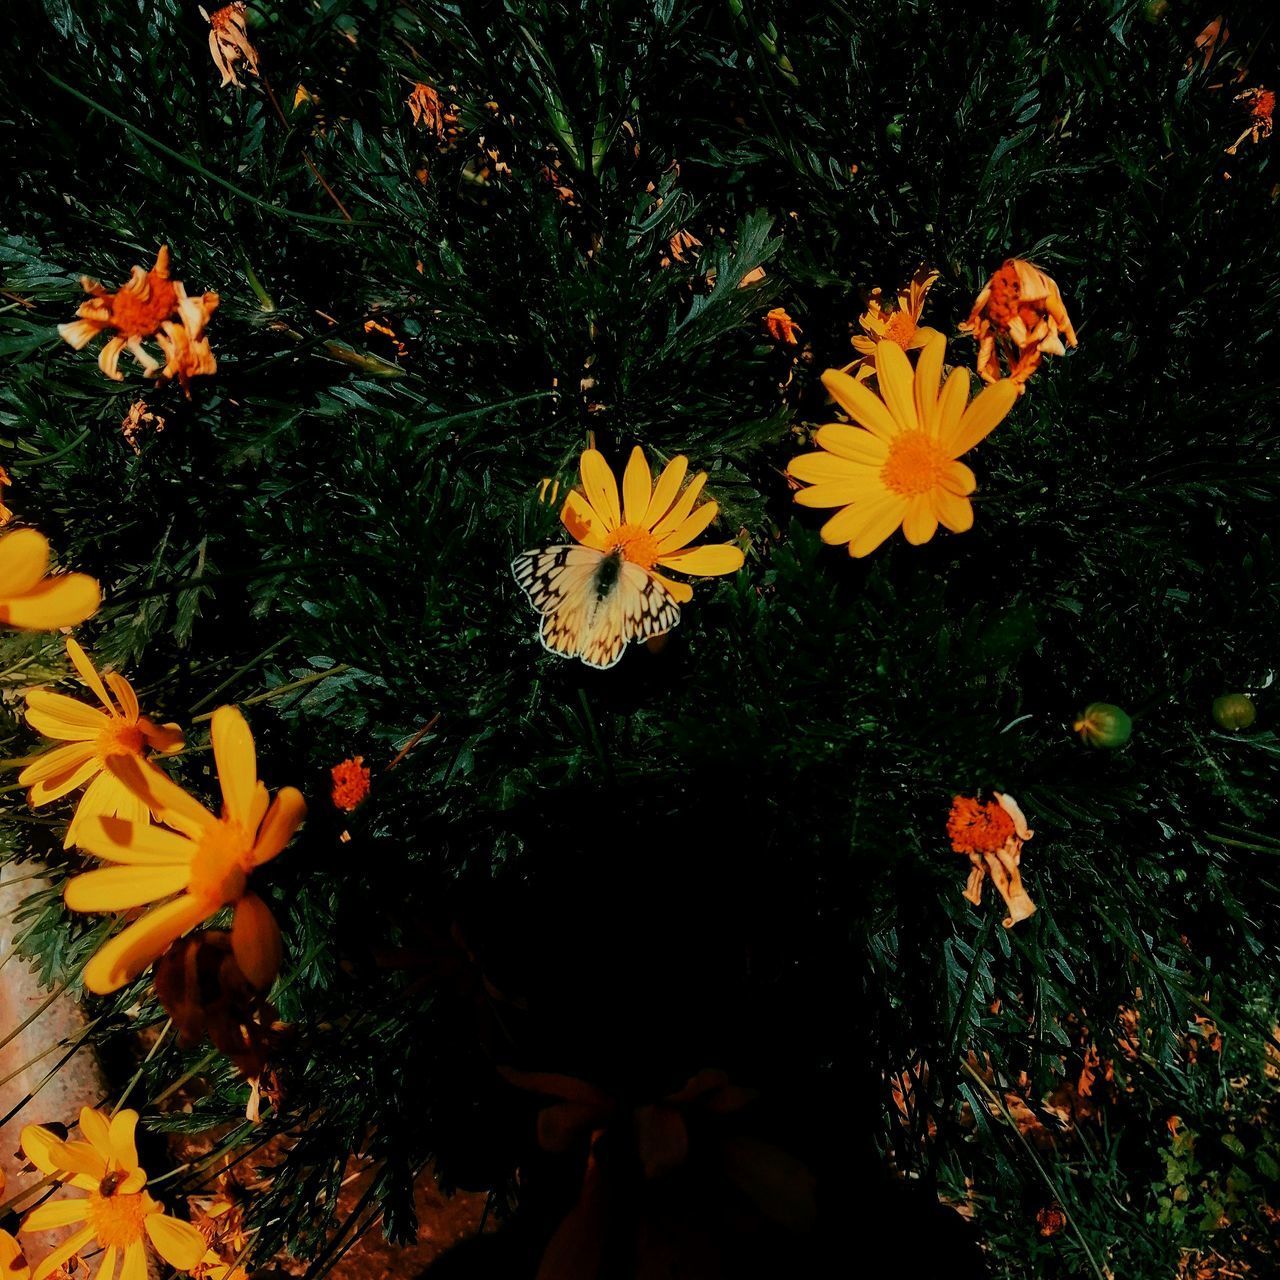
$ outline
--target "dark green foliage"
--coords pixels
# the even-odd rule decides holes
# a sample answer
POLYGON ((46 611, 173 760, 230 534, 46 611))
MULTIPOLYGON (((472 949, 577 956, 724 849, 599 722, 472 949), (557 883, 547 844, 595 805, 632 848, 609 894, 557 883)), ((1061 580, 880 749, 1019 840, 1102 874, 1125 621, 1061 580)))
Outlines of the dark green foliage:
MULTIPOLYGON (((280 1112, 230 1138, 299 1137, 257 1213, 263 1259, 282 1241, 323 1268, 345 1242, 325 1235, 348 1153, 371 1155, 387 1234, 412 1236, 411 1176, 431 1164, 445 1186, 477 1187, 537 1243, 572 1204, 581 1167, 549 1176, 531 1138, 536 1099, 505 1084, 496 1066, 567 1073, 644 1103, 710 1066, 762 1091, 762 1131, 815 1169, 823 1188, 817 1245, 780 1246, 799 1276, 828 1248, 913 1275, 913 1248, 972 1246, 935 1194, 971 1205, 993 1275, 1165 1276, 1216 1250, 1261 1275, 1274 1267, 1277 956, 1277 610, 1277 169, 1270 141, 1223 155, 1244 124, 1225 65, 1266 84, 1276 47, 1258 6, 1238 5, 1224 62, 1188 62, 1207 13, 1179 3, 829 3, 350 0, 258 5, 250 16, 266 79, 219 90, 197 5, 178 0, 48 0, 15 6, 0 80, 2 271, 0 432, 15 511, 48 535, 62 563, 100 576, 107 604, 78 635, 137 684, 145 707, 190 731, 175 776, 211 799, 205 715, 224 700, 246 707, 267 785, 302 785, 311 810, 303 835, 258 879, 286 933, 279 1011, 296 1029, 280 1112), (810 426, 830 418, 817 374, 850 359, 849 337, 871 286, 893 292, 924 261, 941 269, 925 320, 951 334, 990 272, 1012 253, 1035 260, 1062 285, 1081 347, 1047 365, 973 461, 980 480, 975 529, 915 549, 896 536, 864 562, 823 546, 781 476, 810 426), (599 674, 546 655, 507 565, 522 549, 563 539, 540 479, 570 484, 590 432, 618 468, 635 442, 659 459, 687 451, 749 559, 735 578, 702 582, 666 647, 599 674), (164 242, 188 291, 217 290, 217 377, 153 390, 129 364, 119 385, 57 339, 87 272, 114 287, 164 242), (1038 914, 1006 933, 995 900, 970 908, 944 826, 952 794, 994 787, 1016 795, 1036 832, 1022 863, 1038 914), (1089 751, 1070 724, 1093 701, 1122 705, 1135 727, 1122 749, 1089 751), (348 819, 328 803, 328 767, 355 754, 375 769, 371 800, 348 819), (411 126, 403 100, 422 79, 459 115, 450 146, 411 126), (119 422, 139 396, 168 423, 133 455, 119 422), (1258 723, 1232 734, 1212 722, 1214 697, 1248 692, 1258 723), (760 318, 783 304, 804 330, 799 350, 769 341, 760 318), (1083 1103, 1075 1088, 1091 1045, 1115 1073, 1083 1103), (880 1171, 885 1155, 924 1189, 920 1200, 880 1171), (1036 1210, 1058 1203, 1068 1225, 1042 1237, 1036 1210), (1021 1136, 1009 1108, 1021 1097, 1042 1125, 1021 1136), (663 267, 681 228, 703 244, 663 267)), ((242 1116, 246 1090, 226 1063, 167 1046, 144 1065, 148 1099, 190 1070, 209 1087, 190 1114, 149 1112, 153 1128, 204 1128, 242 1116)), ((50 984, 72 979, 102 934, 44 891, 24 908, 21 946, 50 984)), ((16 693, 65 674, 59 636, 4 639, 8 757, 32 752, 16 693)), ((58 809, 28 815, 14 793, 1 830, 8 859, 66 865, 58 809)), ((94 1035, 127 1045, 142 984, 111 1002, 94 1035)), ((973 343, 955 338, 948 360, 971 366, 973 343)))

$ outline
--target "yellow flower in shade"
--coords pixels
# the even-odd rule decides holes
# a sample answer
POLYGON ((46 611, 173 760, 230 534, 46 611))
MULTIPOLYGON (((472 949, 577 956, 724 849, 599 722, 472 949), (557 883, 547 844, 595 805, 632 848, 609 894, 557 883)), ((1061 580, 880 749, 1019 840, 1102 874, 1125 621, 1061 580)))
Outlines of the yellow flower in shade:
POLYGON ((115 1280, 119 1262, 119 1280, 148 1280, 147 1240, 168 1264, 187 1272, 200 1262, 207 1248, 203 1235, 192 1225, 166 1214, 162 1206, 146 1192, 147 1173, 139 1166, 134 1136, 139 1113, 126 1108, 113 1117, 87 1107, 80 1111, 81 1140, 65 1141, 45 1127, 29 1125, 21 1133, 23 1154, 42 1172, 88 1193, 85 1197, 50 1200, 30 1212, 22 1224, 23 1231, 36 1232, 74 1225, 78 1228, 34 1268, 31 1280, 43 1280, 93 1244, 103 1251, 96 1280, 115 1280))
POLYGON ((160 771, 131 755, 110 757, 106 766, 168 829, 119 818, 95 817, 81 823, 76 841, 83 850, 116 865, 83 873, 68 881, 63 894, 70 909, 88 912, 114 912, 160 903, 102 946, 84 970, 84 986, 97 994, 109 994, 136 977, 176 939, 226 906, 235 907, 231 937, 233 954, 245 976, 259 988, 268 988, 280 966, 281 946, 279 928, 263 900, 247 888, 250 873, 282 852, 306 814, 305 800, 294 787, 281 788, 273 803, 257 774, 253 738, 241 712, 226 705, 212 715, 212 741, 223 799, 222 816, 216 816, 160 771))
POLYGON ((0 623, 16 629, 42 631, 74 626, 97 612, 102 596, 96 579, 77 573, 48 577, 49 547, 45 537, 33 529, 22 529, 0 537, 0 623))
POLYGON ((67 654, 81 679, 100 700, 105 711, 43 688, 26 692, 26 719, 33 729, 49 738, 65 743, 44 753, 21 772, 18 783, 31 787, 27 799, 33 808, 48 804, 88 783, 66 832, 64 848, 75 843, 80 826, 92 816, 117 816, 141 823, 149 822, 147 806, 106 769, 108 759, 124 754, 143 759, 148 750, 169 755, 183 748, 183 735, 177 724, 158 725, 140 713, 138 700, 127 678, 112 672, 101 678, 82 648, 73 638, 66 639, 67 654))
POLYGON ((78 320, 58 326, 59 335, 77 351, 103 332, 112 334, 99 355, 99 368, 112 380, 124 379, 117 366, 121 355, 127 348, 148 377, 160 372, 159 362, 142 346, 142 341, 162 333, 176 314, 184 325, 202 316, 201 328, 218 304, 218 294, 210 293, 189 299, 181 282, 170 280, 170 256, 168 246, 160 246, 155 264, 148 272, 135 265, 129 281, 112 294, 88 276, 82 277, 82 288, 92 296, 77 309, 78 320))
POLYGON ((1065 344, 1075 348, 1077 339, 1057 284, 1034 264, 1015 258, 1006 260, 978 296, 968 320, 959 325, 959 329, 978 340, 977 372, 987 383, 997 383, 1003 376, 999 357, 1002 349, 1009 368, 1008 377, 1021 393, 1028 379, 1039 367, 1043 354, 1065 355, 1065 344))
MULTIPOLYGON (((30 1280, 31 1269, 17 1240, 8 1231, 0 1230, 0 1274, 7 1280, 30 1280)), ((221 1280, 215 1276, 212 1280, 221 1280)))
POLYGON ((215 10, 211 15, 201 6, 200 13, 210 24, 209 49, 216 68, 222 76, 220 88, 230 84, 238 88, 244 87, 237 74, 237 66, 243 63, 244 70, 255 76, 259 75, 257 51, 248 39, 246 3, 238 1, 215 10))
POLYGON ((860 358, 851 366, 859 380, 866 380, 874 370, 873 360, 878 342, 891 341, 905 351, 919 349, 938 334, 937 330, 919 324, 928 292, 938 276, 938 272, 921 266, 917 271, 906 289, 899 292, 896 303, 886 306, 882 301, 882 291, 878 288, 871 291, 868 307, 858 321, 863 333, 853 336, 851 341, 860 358))
POLYGON ((931 539, 940 524, 956 533, 970 529, 974 517, 968 496, 976 486, 974 474, 958 458, 979 443, 1008 413, 1018 397, 1014 384, 1007 380, 986 388, 970 403, 968 371, 957 368, 938 391, 947 341, 938 333, 923 347, 914 372, 902 347, 884 340, 876 346, 875 366, 879 395, 841 370, 828 370, 822 377, 827 390, 856 425, 833 423, 820 427, 815 438, 821 450, 793 458, 787 472, 812 487, 799 490, 794 499, 803 506, 841 508, 820 530, 825 543, 847 543, 851 556, 865 557, 901 526, 908 543, 921 544, 931 539))
POLYGON ((685 575, 716 576, 738 571, 745 560, 741 549, 731 544, 689 546, 717 516, 719 505, 711 500, 694 509, 708 476, 699 472, 681 492, 689 463, 685 456, 673 457, 654 483, 642 450, 636 446, 625 469, 621 495, 613 472, 597 449, 584 450, 580 462, 581 488, 568 492, 560 520, 580 546, 556 546, 522 554, 512 565, 517 580, 544 619, 539 632, 545 647, 566 657, 577 656, 591 666, 609 667, 619 660, 628 642, 664 634, 680 621, 679 605, 692 599, 692 587, 658 572, 657 566, 685 575))

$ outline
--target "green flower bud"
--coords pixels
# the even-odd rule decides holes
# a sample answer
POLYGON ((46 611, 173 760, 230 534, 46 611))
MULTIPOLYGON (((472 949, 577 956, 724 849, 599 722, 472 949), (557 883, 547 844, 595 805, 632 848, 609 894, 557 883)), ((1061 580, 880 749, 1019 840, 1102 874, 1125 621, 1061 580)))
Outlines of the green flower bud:
POLYGON ((1119 707, 1109 703, 1097 702, 1089 705, 1075 722, 1074 728, 1086 743, 1094 747, 1119 747, 1128 741, 1132 732, 1132 722, 1128 714, 1119 707))
POLYGON ((1256 709, 1251 699, 1243 694, 1226 694, 1213 699, 1212 712, 1215 721, 1221 728, 1234 731, 1246 728, 1253 724, 1256 717, 1256 709))

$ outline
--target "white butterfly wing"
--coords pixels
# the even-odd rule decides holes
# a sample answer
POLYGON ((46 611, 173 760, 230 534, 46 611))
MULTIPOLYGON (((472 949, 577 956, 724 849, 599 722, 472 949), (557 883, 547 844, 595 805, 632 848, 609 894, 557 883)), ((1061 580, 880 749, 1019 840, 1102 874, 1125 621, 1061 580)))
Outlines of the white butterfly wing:
POLYGON ((582 546, 562 546, 522 554, 513 564, 514 575, 536 608, 545 615, 539 636, 549 650, 567 657, 578 657, 586 664, 600 669, 611 667, 621 658, 628 642, 669 632, 680 620, 679 606, 664 586, 640 566, 582 546))

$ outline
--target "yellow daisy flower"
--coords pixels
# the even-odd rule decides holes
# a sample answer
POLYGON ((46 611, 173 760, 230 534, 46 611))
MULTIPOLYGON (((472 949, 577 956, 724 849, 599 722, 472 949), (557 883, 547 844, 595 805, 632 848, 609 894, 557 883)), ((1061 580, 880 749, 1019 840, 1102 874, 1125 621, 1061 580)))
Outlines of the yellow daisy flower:
POLYGON ((860 356, 847 369, 857 366, 856 375, 859 380, 866 380, 874 371, 872 363, 878 342, 891 341, 904 350, 918 350, 939 333, 936 329, 919 325, 928 292, 940 273, 921 266, 905 289, 899 292, 896 303, 885 306, 882 302, 882 289, 873 289, 868 300, 868 307, 858 321, 864 333, 852 336, 851 343, 860 356))
POLYGON ((77 1224, 77 1229, 33 1269, 32 1280, 43 1280, 95 1242, 104 1251, 96 1280, 114 1280, 119 1260, 119 1280, 147 1280, 147 1239, 163 1259, 178 1270, 190 1270, 200 1262, 208 1246, 195 1226, 165 1214, 162 1206, 145 1191, 147 1175, 138 1162, 134 1135, 139 1113, 126 1108, 112 1117, 86 1106, 80 1112, 81 1141, 63 1141, 47 1128, 31 1125, 24 1128, 21 1138, 23 1153, 39 1170, 88 1193, 84 1198, 51 1200, 33 1210, 22 1224, 23 1231, 42 1231, 77 1224))
POLYGON ((111 756, 130 755, 143 760, 148 750, 167 755, 183 749, 183 734, 176 724, 158 725, 140 713, 138 699, 129 681, 115 672, 101 678, 78 642, 68 637, 66 650, 79 676, 103 704, 104 711, 49 690, 36 689, 26 692, 26 718, 31 727, 46 737, 66 743, 42 754, 19 774, 18 783, 30 787, 27 800, 33 808, 48 804, 88 783, 66 832, 64 849, 75 843, 78 829, 88 818, 99 815, 119 817, 142 823, 150 822, 148 810, 105 766, 111 756))
POLYGON ((84 986, 98 994, 109 994, 132 980, 181 936, 225 907, 233 905, 232 950, 244 975, 260 989, 269 986, 280 966, 281 944, 279 929, 264 901, 248 889, 248 875, 282 851, 306 815, 306 804, 299 790, 283 787, 272 802, 257 775, 254 741, 241 711, 226 705, 212 715, 212 741, 223 800, 222 816, 216 816, 160 771, 133 755, 109 757, 107 767, 169 830, 126 819, 96 816, 81 824, 76 841, 82 849, 116 865, 87 872, 68 881, 63 894, 69 908, 86 912, 111 912, 161 902, 102 946, 84 969, 84 986))
POLYGON ((42 631, 74 626, 96 612, 102 598, 97 580, 84 574, 72 573, 49 577, 49 545, 43 535, 32 529, 23 529, 0 537, 0 623, 16 629, 42 631))
POLYGON ((969 372, 957 368, 938 392, 947 340, 939 333, 925 344, 914 372, 904 350, 894 342, 880 341, 874 354, 879 395, 842 371, 828 370, 822 377, 827 390, 856 425, 833 423, 820 427, 815 437, 820 451, 801 455, 788 464, 788 473, 813 487, 798 490, 794 499, 803 506, 841 508, 821 529, 821 538, 830 544, 847 543, 851 556, 865 557, 901 526, 909 543, 922 544, 932 537, 940 524, 956 533, 970 529, 974 516, 968 496, 977 485, 972 471, 957 459, 981 441, 1008 413, 1017 399, 1017 387, 1007 379, 989 386, 969 402, 969 372))

